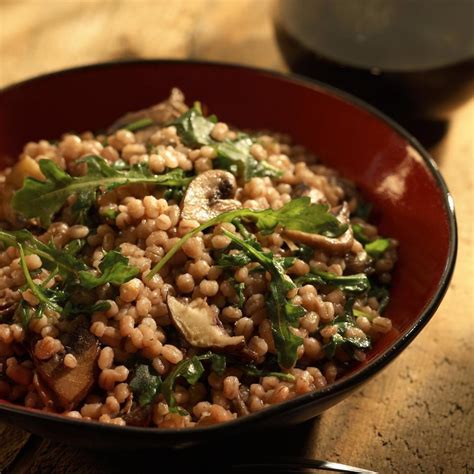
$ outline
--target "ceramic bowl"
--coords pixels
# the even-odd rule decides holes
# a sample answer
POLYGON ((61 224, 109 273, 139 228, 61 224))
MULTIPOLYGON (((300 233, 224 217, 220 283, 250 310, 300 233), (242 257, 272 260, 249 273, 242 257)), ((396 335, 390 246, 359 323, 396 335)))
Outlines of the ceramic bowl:
POLYGON ((418 143, 396 124, 380 113, 357 99, 323 84, 273 72, 224 64, 165 60, 111 63, 78 68, 41 76, 6 88, 0 94, 0 168, 12 164, 26 142, 43 138, 55 139, 66 131, 101 130, 125 112, 142 108, 163 100, 175 85, 183 90, 189 104, 198 99, 225 122, 247 129, 267 129, 286 133, 318 155, 324 163, 339 170, 343 176, 355 182, 367 200, 373 202, 375 219, 382 235, 392 236, 400 241, 399 258, 396 266, 387 314, 393 320, 393 330, 378 341, 365 362, 358 365, 347 375, 328 387, 225 424, 186 430, 121 427, 72 419, 22 407, 0 401, 0 418, 37 434, 77 445, 106 448, 171 447, 176 448, 209 443, 227 436, 295 424, 314 417, 346 397, 374 376, 405 349, 432 317, 447 289, 455 261, 457 241, 453 201, 435 163, 418 143))

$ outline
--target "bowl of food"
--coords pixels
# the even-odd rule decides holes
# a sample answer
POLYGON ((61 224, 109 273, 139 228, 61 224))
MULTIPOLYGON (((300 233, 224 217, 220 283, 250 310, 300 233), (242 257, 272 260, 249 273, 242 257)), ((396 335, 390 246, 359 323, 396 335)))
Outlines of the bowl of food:
POLYGON ((35 433, 79 445, 109 447, 181 447, 209 442, 232 434, 293 424, 310 419, 349 395, 400 354, 431 318, 444 295, 454 267, 457 240, 453 201, 435 164, 417 142, 393 122, 365 104, 328 86, 263 70, 212 63, 172 61, 143 61, 95 65, 54 73, 8 87, 0 94, 0 417, 35 433))

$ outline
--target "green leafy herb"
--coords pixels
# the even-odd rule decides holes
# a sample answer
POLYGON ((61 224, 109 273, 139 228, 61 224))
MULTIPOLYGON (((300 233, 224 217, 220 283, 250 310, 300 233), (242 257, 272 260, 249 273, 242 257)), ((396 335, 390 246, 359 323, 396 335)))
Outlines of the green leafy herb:
POLYGON ((364 229, 362 225, 355 223, 357 224, 352 224, 352 228, 354 236, 357 240, 363 244, 369 243, 370 241, 369 237, 366 235, 364 229))
POLYGON ((256 160, 250 153, 250 148, 255 142, 248 135, 242 134, 236 141, 226 141, 215 145, 217 156, 214 162, 214 167, 227 170, 247 181, 254 177, 278 177, 282 175, 282 171, 263 160, 261 161, 256 160))
POLYGON ((221 267, 226 268, 242 267, 247 265, 251 260, 249 256, 242 252, 237 253, 227 254, 222 254, 218 257, 217 261, 217 265, 221 267))
POLYGON ((51 160, 44 159, 39 161, 41 171, 45 177, 44 181, 29 177, 24 180, 23 187, 13 195, 12 207, 27 218, 39 218, 42 225, 48 226, 56 213, 62 208, 71 196, 75 196, 80 205, 77 210, 84 214, 95 202, 98 189, 109 190, 122 185, 137 183, 166 186, 184 186, 192 179, 185 177, 182 170, 178 169, 162 175, 153 175, 145 165, 134 165, 127 171, 120 171, 111 166, 103 159, 97 156, 90 156, 81 160, 87 164, 87 174, 79 177, 73 177, 59 167, 51 160))
POLYGON ((385 251, 390 247, 390 240, 385 238, 379 238, 366 244, 364 248, 369 255, 374 258, 380 258, 385 251))
POLYGON ((128 281, 134 277, 139 273, 139 269, 137 267, 129 265, 128 258, 123 256, 117 251, 110 251, 105 256, 99 266, 101 272, 101 276, 96 276, 88 271, 79 271, 80 284, 87 289, 91 289, 106 283, 110 283, 115 285, 119 285, 128 281))
POLYGON ((229 282, 233 287, 236 293, 238 298, 238 302, 237 304, 238 308, 243 308, 243 307, 245 300, 245 296, 244 292, 245 288, 245 283, 243 282, 237 282, 234 277, 233 279, 232 277, 228 279, 229 282))
POLYGON ((150 118, 143 118, 135 121, 131 123, 124 127, 127 130, 134 132, 139 130, 150 126, 154 124, 154 121, 150 118))
POLYGON ((291 374, 287 373, 279 372, 268 371, 258 368, 253 364, 249 364, 242 366, 238 366, 243 370, 246 375, 258 377, 274 376, 281 380, 291 382, 295 381, 295 377, 291 374))
POLYGON ((308 263, 313 256, 314 254, 314 248, 311 247, 304 244, 299 244, 299 248, 294 252, 294 256, 308 263))
POLYGON ((174 389, 177 379, 182 377, 191 385, 196 384, 204 373, 204 367, 201 361, 205 360, 209 360, 213 371, 220 375, 224 373, 226 366, 226 360, 224 356, 208 352, 208 353, 183 360, 177 364, 169 375, 164 379, 161 389, 163 395, 168 405, 171 412, 177 412, 183 415, 187 414, 187 412, 178 406, 174 394, 174 389))
POLYGON ((70 318, 71 316, 82 315, 80 314, 88 315, 92 314, 96 312, 100 312, 107 311, 110 307, 110 303, 106 301, 99 301, 94 304, 90 305, 80 304, 74 304, 70 301, 67 301, 63 309, 62 313, 62 317, 66 318, 70 318))
POLYGON ((101 216, 106 219, 113 221, 115 220, 119 213, 119 211, 115 209, 110 208, 102 211, 101 212, 101 216))
POLYGON ((334 357, 337 347, 342 346, 348 348, 348 350, 356 349, 363 350, 369 349, 371 346, 371 342, 369 337, 364 338, 348 337, 345 335, 348 328, 355 327, 355 316, 353 307, 354 299, 350 298, 346 304, 345 312, 344 315, 337 318, 330 324, 337 327, 337 332, 323 348, 328 358, 334 357))
POLYGON ((353 224, 352 227, 355 238, 360 242, 364 244, 365 251, 372 257, 376 259, 381 257, 381 256, 390 246, 390 240, 385 238, 378 238, 372 241, 365 233, 363 227, 359 224, 353 224))
POLYGON ((162 386, 162 379, 157 375, 152 375, 150 372, 149 365, 141 364, 135 368, 134 374, 129 384, 132 391, 138 398, 138 402, 141 407, 148 405, 152 402, 162 386))
POLYGON ((320 204, 312 204, 310 198, 306 196, 291 200, 281 208, 277 210, 268 209, 261 211, 252 211, 258 212, 257 219, 257 227, 261 230, 271 233, 278 224, 287 229, 300 231, 313 234, 320 234, 329 237, 336 237, 347 231, 347 225, 343 224, 333 215, 329 211, 328 205, 320 204))
POLYGON ((239 246, 252 260, 258 262, 264 269, 270 273, 272 278, 269 285, 270 289, 270 295, 267 301, 267 305, 269 312, 272 325, 272 333, 274 338, 278 356, 278 362, 281 367, 288 368, 292 367, 295 363, 297 359, 297 349, 302 343, 302 339, 294 334, 291 330, 291 326, 297 326, 300 318, 305 314, 305 310, 301 307, 293 304, 288 300, 286 296, 288 292, 296 287, 292 281, 285 273, 285 268, 289 262, 285 259, 274 257, 270 252, 264 253, 259 244, 255 241, 243 241, 234 234, 224 230, 224 234, 232 240, 234 244, 239 246))
POLYGON ((319 204, 312 204, 309 197, 301 197, 291 201, 278 210, 267 209, 258 211, 249 209, 240 209, 223 213, 211 219, 189 232, 178 241, 148 274, 147 278, 151 278, 156 273, 161 270, 179 249, 183 246, 185 242, 199 233, 219 223, 230 222, 237 218, 244 218, 249 219, 255 222, 258 229, 267 232, 273 231, 276 226, 280 225, 288 229, 321 234, 330 237, 337 237, 346 231, 347 226, 339 222, 329 211, 327 206, 319 204))
POLYGON ((61 312, 63 308, 56 302, 54 297, 50 295, 47 295, 42 287, 34 282, 31 276, 25 260, 25 255, 22 244, 19 244, 18 247, 20 255, 20 265, 24 274, 27 286, 38 300, 42 304, 43 304, 54 311, 61 312))
POLYGON ((210 134, 214 126, 217 121, 214 117, 206 118, 203 116, 200 104, 197 101, 192 108, 191 108, 170 124, 175 126, 183 144, 189 147, 196 147, 205 145, 209 145, 214 142, 211 137, 210 134))
POLYGON ((373 283, 372 284, 371 288, 368 294, 369 297, 375 297, 379 302, 379 306, 378 310, 379 314, 383 314, 390 300, 389 292, 387 288, 383 286, 379 286, 373 283))
POLYGON ((169 124, 175 126, 182 142, 187 146, 192 147, 197 147, 205 145, 211 146, 216 150, 217 156, 214 162, 214 167, 227 170, 247 181, 254 177, 262 177, 264 176, 275 177, 281 176, 282 172, 265 161, 258 161, 250 154, 250 148, 255 142, 252 138, 245 134, 240 134, 235 141, 227 140, 223 142, 219 142, 212 139, 211 133, 217 120, 216 116, 204 117, 199 103, 195 103, 193 107, 169 124))
POLYGON ((31 319, 32 313, 32 308, 27 304, 25 300, 21 300, 15 310, 14 316, 14 320, 20 323, 24 329, 28 328, 31 319))
POLYGON ((18 231, 6 231, 0 230, 0 241, 6 246, 21 247, 25 254, 36 254, 42 259, 43 265, 51 271, 57 271, 65 281, 79 281, 85 288, 90 289, 103 284, 108 283, 119 285, 129 280, 138 274, 139 270, 135 267, 129 265, 128 259, 117 251, 108 252, 98 267, 102 272, 101 276, 96 276, 92 271, 77 255, 83 244, 81 240, 72 241, 62 249, 58 249, 52 244, 45 244, 35 237, 28 231, 24 230, 18 231))
POLYGON ((329 285, 336 286, 347 292, 354 292, 354 293, 367 291, 370 287, 370 283, 366 275, 362 273, 358 274, 343 276, 339 276, 332 273, 323 271, 313 267, 309 273, 296 279, 295 282, 298 286, 302 286, 306 284, 321 285, 329 285))
POLYGON ((89 267, 81 260, 74 257, 82 245, 82 241, 72 241, 62 250, 55 247, 52 243, 46 244, 35 237, 27 230, 15 231, 6 231, 0 230, 0 240, 6 247, 17 247, 21 244, 26 254, 36 254, 42 259, 43 263, 47 268, 52 269, 57 268, 60 274, 65 278, 73 275, 77 276, 79 271, 85 270, 89 267))

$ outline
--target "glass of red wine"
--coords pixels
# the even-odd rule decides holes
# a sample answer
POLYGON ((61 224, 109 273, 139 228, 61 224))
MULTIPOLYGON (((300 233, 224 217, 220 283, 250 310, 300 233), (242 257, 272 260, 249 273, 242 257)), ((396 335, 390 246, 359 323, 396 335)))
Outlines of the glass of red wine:
POLYGON ((428 148, 438 143, 447 131, 450 116, 453 110, 474 95, 474 0, 277 0, 274 21, 277 40, 281 51, 291 70, 335 86, 359 97, 383 111, 406 128, 428 148))

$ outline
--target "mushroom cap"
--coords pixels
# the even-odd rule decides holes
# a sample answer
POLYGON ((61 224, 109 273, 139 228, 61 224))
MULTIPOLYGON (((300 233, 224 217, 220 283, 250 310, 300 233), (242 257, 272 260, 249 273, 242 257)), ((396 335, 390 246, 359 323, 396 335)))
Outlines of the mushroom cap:
MULTIPOLYGON (((113 133, 118 130, 137 120, 148 118, 152 120, 157 124, 162 126, 168 122, 175 119, 185 112, 188 108, 184 102, 184 95, 179 89, 173 88, 168 99, 150 107, 133 112, 130 112, 120 117, 108 128, 107 133, 113 133)), ((157 130, 158 126, 152 126, 151 128, 153 132, 157 130)))
MULTIPOLYGON (((348 226, 348 229, 340 236, 336 238, 330 238, 319 234, 315 234, 294 230, 285 229, 283 232, 284 236, 294 241, 301 242, 314 248, 321 249, 336 255, 344 255, 351 250, 354 240, 351 226, 348 226)), ((345 201, 338 212, 337 219, 344 224, 349 224, 349 207, 345 201)))
POLYGON ((220 321, 204 299, 198 298, 188 302, 169 296, 167 302, 171 317, 174 324, 189 344, 195 347, 206 348, 215 348, 219 349, 230 348, 234 349, 241 348, 245 343, 244 336, 231 336, 227 334, 220 321))
POLYGON ((230 172, 222 170, 217 169, 205 171, 192 180, 188 187, 183 200, 181 216, 185 219, 191 219, 203 223, 216 216, 224 212, 241 208, 242 205, 240 201, 232 199, 235 195, 237 188, 236 178, 230 172))
POLYGON ((57 354, 47 361, 42 361, 34 358, 37 378, 36 382, 36 386, 41 389, 42 399, 49 398, 51 403, 64 409, 71 410, 81 401, 86 397, 94 382, 94 375, 96 368, 96 360, 99 354, 99 343, 96 337, 91 334, 86 327, 82 326, 76 328, 70 336, 69 344, 70 352, 77 358, 77 366, 71 369, 64 366, 64 354, 57 354))

